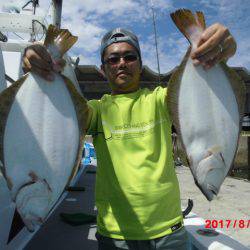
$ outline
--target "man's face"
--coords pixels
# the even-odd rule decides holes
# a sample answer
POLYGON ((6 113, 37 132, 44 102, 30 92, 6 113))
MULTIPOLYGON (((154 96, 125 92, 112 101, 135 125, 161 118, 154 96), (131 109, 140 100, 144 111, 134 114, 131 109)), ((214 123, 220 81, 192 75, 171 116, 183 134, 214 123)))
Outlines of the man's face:
POLYGON ((114 43, 109 46, 105 49, 104 58, 105 63, 101 66, 108 80, 112 90, 112 94, 116 94, 127 93, 135 91, 139 88, 139 84, 141 71, 141 66, 138 53, 134 47, 129 44, 125 42, 121 42, 119 43, 114 43))

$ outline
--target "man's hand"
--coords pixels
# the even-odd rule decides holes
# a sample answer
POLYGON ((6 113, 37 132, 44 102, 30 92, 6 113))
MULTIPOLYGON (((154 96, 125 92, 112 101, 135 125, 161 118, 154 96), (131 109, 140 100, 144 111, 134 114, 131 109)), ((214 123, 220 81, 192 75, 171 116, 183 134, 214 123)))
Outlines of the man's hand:
POLYGON ((63 68, 65 65, 65 60, 61 59, 57 61, 53 61, 49 53, 45 47, 45 46, 39 44, 35 44, 26 48, 24 53, 23 60, 23 70, 25 73, 29 71, 35 72, 37 74, 43 78, 49 81, 50 81, 54 80, 54 73, 52 72, 60 72, 63 68))
POLYGON ((224 26, 218 23, 217 23, 208 27, 203 33, 199 41, 196 50, 191 54, 191 58, 195 61, 193 61, 194 65, 198 65, 201 64, 206 69, 210 68, 222 60, 226 60, 235 54, 237 46, 235 40, 230 33, 228 29, 224 26))

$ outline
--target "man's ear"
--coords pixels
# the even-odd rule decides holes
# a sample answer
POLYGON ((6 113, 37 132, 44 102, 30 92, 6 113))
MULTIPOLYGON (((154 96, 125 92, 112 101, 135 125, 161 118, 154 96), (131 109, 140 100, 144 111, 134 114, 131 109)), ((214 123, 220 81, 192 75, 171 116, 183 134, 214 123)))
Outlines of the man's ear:
POLYGON ((100 72, 104 78, 106 78, 105 69, 104 65, 102 63, 100 66, 100 72))

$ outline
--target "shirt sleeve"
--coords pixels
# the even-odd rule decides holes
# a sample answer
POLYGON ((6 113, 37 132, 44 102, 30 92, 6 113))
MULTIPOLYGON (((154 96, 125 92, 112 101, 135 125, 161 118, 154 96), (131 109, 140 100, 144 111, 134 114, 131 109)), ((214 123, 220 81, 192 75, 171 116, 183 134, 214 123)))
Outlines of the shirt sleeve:
POLYGON ((90 108, 91 112, 91 116, 88 129, 87 132, 88 135, 93 135, 97 133, 98 120, 99 112, 99 107, 100 101, 98 100, 90 100, 89 102, 88 100, 88 105, 90 108))
POLYGON ((167 88, 165 87, 158 87, 154 90, 158 92, 156 93, 157 97, 157 101, 159 105, 160 103, 161 107, 166 107, 166 102, 167 92, 167 88))
POLYGON ((169 113, 169 108, 167 102, 167 97, 168 91, 167 87, 164 88, 160 86, 156 88, 155 87, 156 100, 158 109, 160 109, 160 112, 164 118, 166 118, 170 123, 171 121, 169 113))

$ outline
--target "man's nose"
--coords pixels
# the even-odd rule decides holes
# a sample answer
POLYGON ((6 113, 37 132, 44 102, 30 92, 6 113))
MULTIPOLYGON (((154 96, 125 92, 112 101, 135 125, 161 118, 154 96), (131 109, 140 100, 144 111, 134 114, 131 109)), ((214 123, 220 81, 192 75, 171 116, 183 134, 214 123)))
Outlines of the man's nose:
POLYGON ((118 63, 118 66, 124 66, 126 63, 125 59, 122 57, 120 57, 120 59, 118 63))

